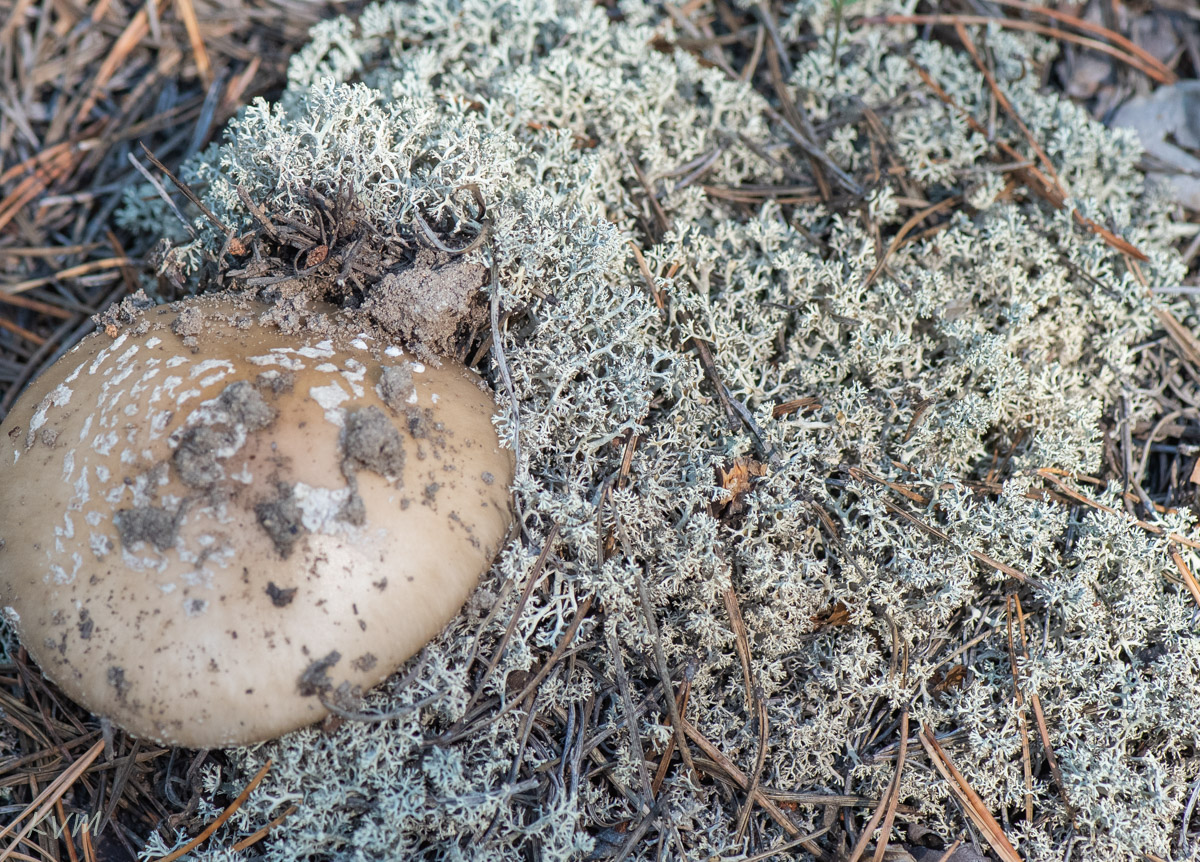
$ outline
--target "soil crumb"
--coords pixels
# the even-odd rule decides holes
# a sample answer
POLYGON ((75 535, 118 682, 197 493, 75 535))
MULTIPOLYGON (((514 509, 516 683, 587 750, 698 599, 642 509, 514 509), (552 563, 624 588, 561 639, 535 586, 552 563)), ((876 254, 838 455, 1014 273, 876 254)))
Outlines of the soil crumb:
POLYGON ((255 384, 258 388, 267 392, 276 397, 291 392, 294 388, 295 375, 291 372, 283 372, 273 369, 262 373, 256 376, 255 384))
POLYGON ((215 415, 210 414, 203 422, 188 429, 180 439, 172 460, 182 482, 190 487, 201 489, 210 488, 222 479, 224 474, 217 458, 226 457, 239 446, 244 433, 261 430, 273 422, 277 414, 274 408, 267 404, 258 390, 247 381, 237 381, 227 386, 216 399, 217 409, 215 415))
POLYGON ((332 651, 323 658, 312 662, 299 678, 298 687, 301 696, 311 696, 325 693, 331 690, 333 686, 328 676, 328 670, 337 664, 341 658, 340 652, 332 651))
POLYGON ((127 296, 119 303, 114 303, 102 312, 91 317, 92 322, 101 330, 113 335, 122 328, 133 326, 135 334, 140 334, 148 329, 150 323, 146 320, 145 312, 156 304, 141 289, 127 296))
MULTIPOLYGON (((308 531, 302 521, 302 512, 294 497, 292 486, 286 483, 280 483, 278 487, 279 496, 275 499, 258 503, 255 507, 255 513, 259 524, 269 536, 284 560, 290 556, 296 543, 308 531)), ((272 596, 277 606, 281 606, 277 600, 272 596)))
POLYGON ((284 588, 280 588, 272 580, 266 588, 266 592, 274 605, 281 608, 289 605, 293 600, 298 590, 298 587, 284 588))
POLYGON ((232 422, 243 426, 249 431, 257 431, 268 426, 276 418, 276 410, 266 403, 259 391, 247 381, 239 381, 229 384, 219 397, 220 406, 224 409, 232 422))
POLYGON ((192 306, 185 306, 180 312, 171 325, 172 332, 180 337, 195 336, 201 334, 203 327, 203 315, 199 308, 192 306))
POLYGON ((181 439, 172 460, 182 482, 192 488, 209 489, 223 478, 225 472, 217 462, 218 453, 231 448, 237 443, 237 437, 231 428, 208 425, 197 425, 188 430, 181 439))
POLYGON ((410 364, 404 363, 403 365, 386 367, 382 371, 377 391, 384 403, 397 415, 403 414, 415 401, 416 393, 410 364))
POLYGON ((367 298, 362 307, 373 320, 391 334, 398 337, 421 359, 455 355, 472 334, 486 324, 486 307, 480 289, 486 281, 488 270, 481 264, 452 259, 428 250, 422 250, 409 268, 401 272, 388 274, 367 298))
POLYGON ((177 539, 178 515, 158 506, 145 506, 118 510, 115 514, 114 519, 123 546, 127 548, 139 542, 149 542, 160 551, 166 551, 174 546, 177 539))
POLYGON ((366 468, 384 476, 401 477, 405 461, 405 454, 403 440, 399 432, 383 411, 376 407, 372 406, 350 412, 346 415, 342 439, 344 458, 354 467, 366 468))

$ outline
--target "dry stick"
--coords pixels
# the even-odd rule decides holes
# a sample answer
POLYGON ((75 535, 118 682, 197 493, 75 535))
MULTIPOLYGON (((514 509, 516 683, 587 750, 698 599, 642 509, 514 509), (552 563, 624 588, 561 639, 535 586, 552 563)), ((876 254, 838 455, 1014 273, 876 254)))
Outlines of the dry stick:
MULTIPOLYGON (((1046 758, 1065 808, 1074 823, 1075 809, 1068 796, 1054 749, 1050 739, 1046 720, 1038 692, 1031 692, 1030 699, 1046 758)), ((1029 658, 1028 645, 1025 628, 1025 618, 1019 596, 1015 596, 1016 615, 1023 656, 1028 662, 1029 658)))
POLYGON ((1023 862, 1022 858, 1012 846, 999 824, 987 809, 983 801, 965 779, 937 741, 929 727, 924 725, 918 736, 932 763, 947 782, 951 791, 959 801, 966 813, 1003 862, 1023 862))
POLYGON ((1015 650, 1012 607, 1014 595, 1010 594, 1006 599, 1007 641, 1011 673, 1014 689, 1014 698, 1018 711, 1019 728, 1022 744, 1022 755, 1025 786, 1025 795, 1026 823, 1032 824, 1034 816, 1033 808, 1032 767, 1028 729, 1023 697, 1020 687, 1020 675, 1018 669, 1015 650))
MULTIPOLYGON (((784 116, 794 129, 803 132, 806 139, 812 139, 815 134, 805 115, 800 114, 795 101, 786 89, 780 65, 780 55, 773 44, 767 52, 768 67, 773 88, 784 112, 784 116)), ((832 197, 828 182, 819 168, 820 162, 809 153, 809 160, 822 202, 828 204, 832 197)))
MULTIPOLYGON (((558 536, 560 528, 558 522, 553 522, 547 534, 540 552, 532 567, 525 587, 502 636, 497 644, 493 655, 475 691, 462 712, 464 716, 468 715, 478 699, 486 682, 497 667, 517 625, 532 592, 541 579, 541 575, 558 536)), ((497 601, 480 627, 481 634, 500 610, 501 602, 497 601)), ((468 670, 473 664, 478 652, 478 640, 465 666, 468 670)))
MULTIPOLYGON (((863 189, 847 174, 818 146, 804 133, 812 130, 802 119, 799 128, 769 105, 763 109, 771 119, 779 123, 805 154, 825 168, 850 194, 860 197, 864 194, 863 189)), ((780 48, 782 44, 768 10, 760 3, 758 10, 772 37, 772 45, 767 57, 770 63, 773 57, 775 64, 786 63, 786 58, 780 48)), ((680 26, 695 38, 701 38, 701 34, 694 24, 668 3, 667 8, 680 26)), ((714 61, 731 80, 739 80, 739 75, 728 66, 722 54, 717 54, 714 61)), ((815 172, 818 182, 823 185, 824 179, 819 172, 815 172)), ((782 104, 788 104, 788 98, 781 98, 782 104)), ((776 75, 777 79, 782 79, 783 75, 776 75)))
MULTIPOLYGON (((498 720, 519 705, 528 695, 536 690, 567 651, 579 628, 591 607, 594 597, 589 595, 579 605, 565 633, 554 651, 540 670, 509 702, 492 717, 493 722, 498 720)), ((449 733, 440 739, 448 744, 458 738, 449 733)))
POLYGON ((54 807, 54 805, 100 754, 105 746, 104 740, 99 740, 83 755, 44 789, 9 825, 0 830, 0 840, 14 831, 17 824, 27 816, 32 815, 29 821, 13 839, 12 843, 0 856, 0 862, 10 857, 33 829, 54 807))
POLYGON ((521 464, 519 404, 502 344, 499 309, 500 303, 500 290, 497 260, 498 250, 493 240, 491 247, 490 284, 490 323, 492 330, 492 353, 511 403, 511 417, 513 425, 513 445, 515 466, 518 471, 521 464))
POLYGON ((253 791, 264 778, 272 765, 273 761, 269 759, 260 769, 241 793, 212 823, 186 845, 159 859, 154 862, 172 862, 190 853, 208 838, 236 812, 245 802, 253 791))
MULTIPOLYGON (((706 375, 713 386, 724 411, 729 429, 736 433, 742 423, 750 433, 763 457, 778 466, 780 458, 773 448, 768 448, 765 435, 747 408, 735 399, 731 398, 721 378, 708 343, 694 334, 683 341, 684 348, 690 344, 695 350, 706 375)), ((630 240, 631 246, 648 289, 663 319, 667 322, 668 314, 665 301, 658 288, 640 249, 630 240)), ((679 266, 674 264, 667 278, 673 277, 679 266)), ((680 323, 686 323, 688 319, 681 311, 680 323)))
POLYGON ((196 236, 195 230, 157 177, 155 177, 131 152, 126 154, 129 162, 153 187, 158 195, 168 206, 190 236, 195 240, 196 236))
POLYGON ((163 172, 189 201, 196 206, 215 228, 224 236, 232 235, 232 230, 221 221, 200 199, 190 188, 176 177, 148 148, 144 143, 138 142, 144 153, 153 165, 163 172))

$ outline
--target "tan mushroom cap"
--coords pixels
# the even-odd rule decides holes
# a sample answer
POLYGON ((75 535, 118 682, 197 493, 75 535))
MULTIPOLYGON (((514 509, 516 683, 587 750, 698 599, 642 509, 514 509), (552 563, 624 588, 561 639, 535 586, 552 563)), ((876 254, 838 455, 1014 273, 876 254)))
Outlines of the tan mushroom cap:
POLYGON ((489 566, 509 531, 512 458, 499 444, 491 421, 495 402, 479 378, 456 362, 420 363, 396 348, 361 336, 331 333, 288 335, 259 323, 262 305, 209 297, 148 310, 143 323, 112 336, 94 333, 58 362, 26 392, 0 428, 0 604, 43 671, 71 697, 138 737, 188 747, 218 747, 269 739, 327 716, 323 701, 343 706, 388 675, 445 627, 489 566))

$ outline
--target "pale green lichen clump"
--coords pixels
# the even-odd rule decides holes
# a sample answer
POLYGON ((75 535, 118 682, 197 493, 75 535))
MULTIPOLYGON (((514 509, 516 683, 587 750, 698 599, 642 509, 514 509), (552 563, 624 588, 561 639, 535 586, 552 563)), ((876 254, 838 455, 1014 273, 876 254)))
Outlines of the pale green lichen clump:
MULTIPOLYGON (((330 194, 351 183, 371 224, 415 232, 414 213, 461 225, 464 242, 479 229, 464 184, 477 184, 493 219, 493 244, 473 253, 481 262, 496 254, 500 308, 524 312, 502 334, 516 401, 498 384, 504 436, 521 435, 516 496, 524 527, 466 609, 433 646, 414 686, 371 694, 370 705, 391 710, 444 690, 433 704, 389 722, 307 730, 232 756, 233 772, 206 775, 208 792, 240 787, 270 757, 271 774, 198 858, 238 860, 233 844, 294 804, 298 810, 250 852, 268 859, 573 859, 615 850, 644 816, 635 803, 641 787, 609 644, 617 638, 637 704, 658 684, 635 578, 645 579, 675 682, 692 673, 686 718, 741 769, 751 772, 760 743, 722 594, 733 585, 750 635, 752 673, 766 700, 769 732, 761 784, 772 789, 880 797, 894 771, 899 709, 910 703, 912 723, 945 735, 942 744, 1026 860, 1197 858, 1174 846, 1189 793, 1200 772, 1200 628, 1162 538, 1117 515, 1045 499, 1038 467, 1089 475, 1101 467, 1105 410, 1126 392, 1131 422, 1153 415, 1151 393, 1138 390, 1140 347, 1157 326, 1149 296, 1117 252, 1041 201, 1005 191, 986 142, 921 83, 906 52, 977 117, 988 116, 987 88, 968 57, 895 28, 842 29, 836 90, 829 83, 830 35, 795 63, 788 84, 816 124, 877 108, 899 163, 931 202, 959 193, 967 200, 946 230, 899 249, 870 284, 880 247, 903 220, 900 180, 878 179, 864 209, 765 203, 753 213, 702 188, 793 184, 810 169, 779 133, 763 96, 682 50, 657 50, 679 36, 670 19, 630 1, 617 24, 590 0, 423 0, 378 6, 316 27, 311 45, 295 57, 283 99, 245 109, 226 137, 182 172, 223 221, 251 228, 236 185, 272 212, 307 218, 306 185, 330 194), (1024 698, 1039 694, 1065 785, 1034 783, 1034 822, 1027 824, 1019 715, 1007 650, 1004 596, 1020 587, 1032 658, 1021 663, 1024 698), (438 739, 459 720, 554 524, 560 536, 500 663, 477 701, 492 709, 458 739, 438 739), (739 519, 714 519, 709 505, 724 498, 713 471, 746 454, 771 463, 739 519), (732 430, 694 352, 680 346, 691 334, 707 340, 732 398, 748 406, 765 440, 732 430), (501 711, 564 636, 578 607, 591 598, 573 653, 541 686, 532 729, 526 704, 501 711), (585 740, 544 728, 574 728, 586 710, 590 735, 611 728, 604 773, 574 753, 585 740), (934 692, 959 646, 979 635, 963 686, 934 692), (628 240, 643 252, 673 316, 663 321, 628 240), (1000 491, 969 485, 1012 450, 1000 491), (669 225, 660 235, 632 163, 655 191, 669 225), (641 435, 626 481, 615 482, 628 433, 641 435), (1038 580, 1024 588, 978 558, 982 554, 1038 580), (938 537, 900 518, 886 504, 897 505, 946 534, 938 537), (810 397, 819 405, 774 417, 775 405, 810 397), (915 489, 916 502, 850 468, 915 489), (849 609, 849 625, 821 626, 838 603, 849 609), (835 543, 817 515, 823 510, 839 529, 835 543), (479 635, 482 657, 466 669, 479 635)), ((1051 159, 1075 206, 1148 254, 1140 272, 1151 286, 1178 283, 1183 268, 1167 247, 1164 205, 1143 191, 1135 142, 1037 89, 1030 59, 1046 59, 1046 45, 996 29, 988 35, 998 80, 1051 159)), ((721 858, 784 842, 784 832, 756 808, 747 845, 736 838, 744 793, 689 774, 677 760, 658 795, 663 807, 632 858, 721 858)), ((901 818, 954 838, 967 822, 913 739, 900 788, 901 818)), ((825 153, 853 177, 869 175, 873 147, 859 121, 829 134, 825 153)), ((672 732, 658 705, 638 718, 642 749, 656 762, 672 732)), ((800 25, 833 28, 823 3, 805 2, 780 21, 784 40, 800 25)), ((131 195, 124 220, 159 231, 166 219, 158 204, 131 195)), ((205 221, 198 240, 173 252, 186 268, 222 244, 205 221)), ((789 813, 801 833, 822 828, 825 808, 801 804, 789 813)), ((1165 533, 1193 534, 1190 514, 1161 515, 1165 533)), ((1117 488, 1087 492, 1123 512, 1117 488)), ((1022 141, 1002 116, 998 136, 1022 141)), ((1035 762, 1044 756, 1030 715, 1035 762)))

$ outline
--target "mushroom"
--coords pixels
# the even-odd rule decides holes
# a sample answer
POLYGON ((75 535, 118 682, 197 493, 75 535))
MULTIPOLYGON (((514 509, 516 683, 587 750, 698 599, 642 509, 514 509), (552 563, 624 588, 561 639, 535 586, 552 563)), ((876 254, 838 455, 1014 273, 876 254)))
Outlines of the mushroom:
POLYGON ((258 321, 266 307, 243 300, 210 297, 149 309, 134 326, 89 336, 28 389, 0 429, 0 604, 38 664, 69 696, 136 736, 175 746, 214 747, 262 741, 325 717, 331 707, 350 705, 422 647, 455 615, 507 537, 512 520, 508 490, 514 466, 492 427, 493 397, 479 378, 454 360, 417 362, 392 345, 337 326, 333 308, 312 317, 325 328, 288 335, 258 321))

